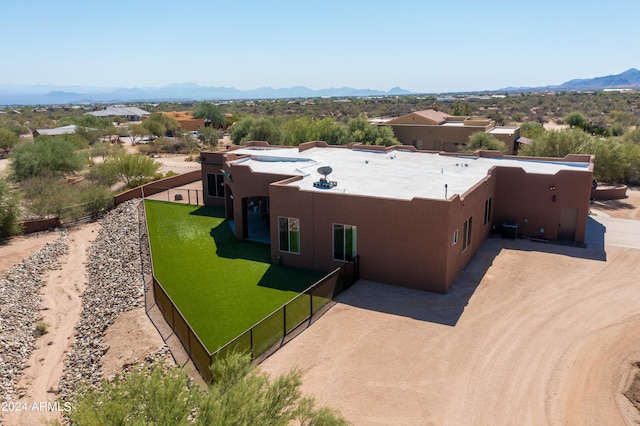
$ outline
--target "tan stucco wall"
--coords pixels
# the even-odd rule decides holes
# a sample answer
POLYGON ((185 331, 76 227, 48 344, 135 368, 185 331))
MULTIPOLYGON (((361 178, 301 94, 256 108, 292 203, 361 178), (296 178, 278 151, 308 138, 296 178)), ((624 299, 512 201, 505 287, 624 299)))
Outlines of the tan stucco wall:
POLYGON ((465 126, 456 127, 446 126, 397 126, 392 126, 395 135, 403 145, 413 145, 422 150, 457 152, 465 149, 465 145, 472 134, 478 132, 483 132, 486 130, 481 127, 465 126), (413 141, 421 141, 421 145, 417 143, 413 141))
POLYGON ((443 241, 450 241, 450 203, 444 200, 433 200, 415 199, 411 201, 353 196, 343 194, 301 191, 297 187, 274 184, 270 187, 272 260, 281 255, 284 263, 293 266, 329 271, 343 263, 333 260, 333 224, 343 224, 357 226, 357 252, 360 257, 360 274, 362 278, 431 291, 444 292, 448 291, 448 257, 450 253, 443 241), (278 221, 279 216, 300 218, 301 254, 281 253, 278 246, 278 221))
MULTIPOLYGON (((418 149, 451 152, 457 152, 465 149, 465 145, 472 134, 478 132, 485 132, 492 127, 466 125, 458 127, 452 126, 429 126, 407 125, 391 125, 396 137, 403 145, 415 145, 418 149), (421 146, 419 146, 413 141, 421 141, 421 146)), ((509 153, 515 153, 515 140, 520 136, 519 129, 514 129, 513 134, 496 134, 492 133, 491 135, 504 142, 509 149, 509 153)))
POLYGON ((553 240, 558 239, 558 230, 561 224, 560 216, 562 208, 578 208, 576 226, 575 241, 581 243, 585 241, 592 178, 590 173, 566 171, 562 171, 554 175, 546 175, 526 174, 522 169, 514 168, 500 168, 496 170, 498 181, 496 187, 496 208, 495 212, 496 224, 500 225, 504 221, 510 221, 518 224, 519 232, 527 236, 543 238, 553 240))
MULTIPOLYGON (((332 270, 343 263, 333 260, 333 223, 357 226, 357 252, 360 257, 360 275, 366 279, 437 292, 446 292, 492 231, 499 231, 503 221, 517 222, 520 234, 557 240, 562 208, 576 209, 575 242, 583 242, 585 238, 594 160, 588 156, 569 156, 561 161, 580 161, 589 163, 588 170, 559 172, 555 175, 526 174, 521 168, 499 167, 492 168, 485 178, 464 194, 450 195, 447 200, 417 199, 406 201, 391 198, 354 196, 337 192, 302 191, 294 185, 298 177, 252 172, 250 168, 241 164, 234 165, 224 162, 223 166, 233 180, 225 178, 228 188, 226 195, 227 217, 236 221, 236 238, 246 238, 243 229, 246 209, 241 200, 251 197, 269 197, 270 212, 271 256, 274 263, 279 256, 286 265, 326 271, 332 270), (300 219, 300 254, 279 252, 278 221, 279 216, 300 219), (464 250, 464 222, 473 217, 471 244, 464 250), (484 224, 485 202, 492 199, 490 221, 484 224), (453 233, 458 229, 458 242, 453 246, 453 233)), ((237 158, 233 152, 203 154, 203 173, 219 173, 222 161, 237 158)), ((499 152, 481 151, 477 155, 488 157, 503 157, 499 152)))

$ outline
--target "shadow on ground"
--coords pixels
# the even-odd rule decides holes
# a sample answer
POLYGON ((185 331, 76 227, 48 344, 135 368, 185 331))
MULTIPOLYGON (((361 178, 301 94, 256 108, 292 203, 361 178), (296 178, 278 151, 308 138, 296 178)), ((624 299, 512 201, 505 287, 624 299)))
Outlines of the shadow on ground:
POLYGON ((267 244, 240 240, 236 239, 227 221, 224 221, 211 229, 210 234, 214 240, 216 247, 216 255, 220 257, 236 259, 243 259, 266 263, 271 263, 270 252, 270 246, 267 244))
POLYGON ((337 302, 356 307, 440 324, 454 327, 460 319, 471 298, 495 259, 502 250, 534 251, 600 261, 606 261, 604 243, 605 227, 589 217, 586 245, 580 245, 533 241, 526 239, 504 239, 492 237, 486 240, 469 264, 462 271, 452 285, 448 293, 440 294, 363 280, 358 281, 355 285, 337 298, 337 302))
POLYGON ((259 281, 258 286, 266 287, 283 291, 302 292, 326 275, 325 273, 283 266, 271 265, 259 281))

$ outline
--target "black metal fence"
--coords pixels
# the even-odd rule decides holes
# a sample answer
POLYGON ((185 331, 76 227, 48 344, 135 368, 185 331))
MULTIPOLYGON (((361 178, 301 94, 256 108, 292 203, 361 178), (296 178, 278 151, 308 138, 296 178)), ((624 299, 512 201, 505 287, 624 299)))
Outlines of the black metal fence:
POLYGON ((160 311, 173 332, 178 338, 189 357, 205 381, 210 384, 214 380, 210 368, 213 361, 233 351, 251 354, 252 360, 259 360, 274 352, 291 338, 299 333, 332 306, 335 297, 354 283, 359 277, 359 257, 328 274, 300 294, 222 347, 211 354, 202 342, 179 309, 154 275, 144 209, 144 201, 141 202, 140 219, 141 251, 149 251, 146 256, 148 264, 143 260, 143 274, 150 276, 150 280, 145 279, 145 290, 153 295, 153 301, 145 300, 147 313, 153 303, 160 311))
POLYGON ((174 202, 193 205, 204 205, 203 190, 197 189, 167 187, 161 192, 156 193, 152 195, 143 194, 143 198, 163 201, 174 202))
POLYGON ((254 360, 259 360, 273 353, 286 342, 288 337, 295 335, 331 307, 335 297, 355 282, 358 278, 358 267, 359 260, 357 256, 353 261, 336 269, 278 309, 225 345, 212 354, 212 361, 219 357, 223 357, 230 352, 249 353, 254 360))

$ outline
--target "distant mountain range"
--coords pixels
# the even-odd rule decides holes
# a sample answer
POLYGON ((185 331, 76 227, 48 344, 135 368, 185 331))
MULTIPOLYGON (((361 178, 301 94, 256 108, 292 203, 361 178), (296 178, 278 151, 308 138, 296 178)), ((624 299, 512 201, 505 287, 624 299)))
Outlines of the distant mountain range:
POLYGON ((543 91, 547 90, 558 91, 604 90, 605 89, 640 89, 640 70, 631 67, 630 69, 619 74, 585 79, 576 79, 570 80, 559 85, 551 85, 539 87, 510 87, 499 90, 501 91, 543 91))
POLYGON ((350 97, 404 95, 412 93, 397 87, 384 91, 365 89, 357 89, 345 87, 315 90, 300 86, 276 89, 267 87, 244 91, 227 87, 210 87, 202 86, 192 83, 174 84, 158 88, 124 88, 114 89, 71 87, 37 86, 20 87, 0 86, 0 105, 36 105, 130 102, 181 101, 188 101, 242 99, 275 99, 329 97, 350 97))
MULTIPOLYGON (((388 91, 350 88, 346 87, 315 90, 300 86, 276 89, 267 87, 244 91, 229 87, 212 87, 202 86, 192 83, 174 84, 162 87, 104 89, 97 87, 83 87, 71 86, 63 87, 47 85, 33 86, 20 86, 0 85, 0 105, 41 105, 64 104, 103 103, 177 101, 222 100, 239 99, 284 99, 326 97, 355 97, 401 95, 413 94, 396 86, 388 91)), ((574 79, 561 84, 538 87, 509 87, 493 92, 554 91, 600 90, 607 89, 640 89, 640 71, 634 67, 620 74, 586 79, 574 79)))

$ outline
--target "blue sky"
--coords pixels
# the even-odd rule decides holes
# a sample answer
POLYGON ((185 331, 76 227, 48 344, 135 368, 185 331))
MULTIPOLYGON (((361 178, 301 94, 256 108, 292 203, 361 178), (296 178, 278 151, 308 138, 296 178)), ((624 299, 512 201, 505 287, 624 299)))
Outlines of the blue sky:
POLYGON ((387 90, 397 86, 410 91, 428 93, 497 89, 510 86, 535 86, 561 83, 573 78, 586 78, 620 73, 632 67, 640 68, 637 43, 640 38, 640 2, 636 0, 474 1, 331 1, 174 1, 118 0, 102 1, 0 0, 0 37, 3 46, 0 67, 0 86, 51 84, 61 86, 144 87, 193 82, 201 85, 234 87, 243 90, 265 87, 283 88, 301 85, 314 89, 336 87, 387 90))

